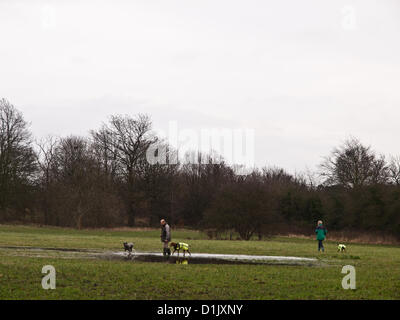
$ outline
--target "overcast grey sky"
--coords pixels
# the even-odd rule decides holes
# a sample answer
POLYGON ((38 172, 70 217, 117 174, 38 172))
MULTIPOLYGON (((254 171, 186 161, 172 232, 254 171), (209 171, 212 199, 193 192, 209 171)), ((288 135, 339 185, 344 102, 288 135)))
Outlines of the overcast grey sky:
POLYGON ((0 97, 6 98, 24 113, 26 119, 32 123, 32 130, 37 137, 48 135, 87 134, 90 129, 95 129, 112 114, 134 114, 144 112, 152 116, 155 129, 165 129, 169 121, 178 121, 179 128, 253 128, 256 134, 255 159, 258 166, 279 165, 293 172, 315 167, 332 148, 351 135, 374 147, 379 153, 400 154, 398 121, 400 114, 400 2, 395 0, 325 1, 264 1, 204 0, 58 1, 34 1, 0 0, 0 97))

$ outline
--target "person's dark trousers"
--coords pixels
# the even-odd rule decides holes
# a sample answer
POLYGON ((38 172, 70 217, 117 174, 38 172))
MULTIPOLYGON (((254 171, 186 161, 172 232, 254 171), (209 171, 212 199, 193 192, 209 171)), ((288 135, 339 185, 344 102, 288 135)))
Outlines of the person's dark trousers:
POLYGON ((322 250, 324 252, 323 240, 318 240, 318 251, 322 250))
POLYGON ((169 258, 171 254, 171 250, 168 248, 164 248, 163 251, 163 256, 169 258))

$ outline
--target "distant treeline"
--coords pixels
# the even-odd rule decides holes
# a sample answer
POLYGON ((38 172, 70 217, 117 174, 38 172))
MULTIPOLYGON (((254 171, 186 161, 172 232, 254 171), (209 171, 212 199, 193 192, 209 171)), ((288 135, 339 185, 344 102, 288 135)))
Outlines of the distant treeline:
MULTIPOLYGON (((203 159, 202 164, 179 163, 175 164, 151 164, 145 159, 148 147, 166 144, 151 133, 151 120, 147 115, 123 116, 113 116, 97 130, 90 131, 90 136, 48 137, 39 141, 35 141, 21 112, 3 98, 0 102, 0 222, 34 223, 79 228, 89 228, 127 226, 158 226, 159 218, 165 218, 174 226, 183 226, 206 230, 211 234, 233 231, 243 239, 257 236, 261 238, 276 233, 278 229, 290 232, 313 229, 317 220, 322 219, 330 230, 356 232, 377 232, 400 237, 400 158, 392 157, 388 160, 383 156, 379 155, 356 139, 350 139, 332 151, 318 169, 319 182, 310 174, 292 175, 279 168, 256 169, 247 175, 239 174, 235 169, 221 162, 215 163, 211 155, 196 154, 203 159)), ((167 153, 166 158, 173 156, 172 147, 156 149, 167 153)))

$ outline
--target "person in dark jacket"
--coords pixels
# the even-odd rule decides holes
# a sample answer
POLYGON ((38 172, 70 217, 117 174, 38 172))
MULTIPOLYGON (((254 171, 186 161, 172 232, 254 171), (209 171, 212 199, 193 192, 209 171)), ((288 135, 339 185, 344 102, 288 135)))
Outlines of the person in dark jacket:
POLYGON ((323 226, 323 222, 320 220, 319 222, 318 220, 318 225, 315 231, 317 240, 318 240, 318 251, 322 250, 323 253, 324 251, 323 241, 325 240, 327 232, 327 229, 323 226))
POLYGON ((168 244, 171 240, 171 231, 170 227, 165 220, 166 219, 162 219, 160 222, 161 226, 161 241, 163 244, 163 253, 164 257, 168 257, 171 255, 171 251, 168 245, 168 244))

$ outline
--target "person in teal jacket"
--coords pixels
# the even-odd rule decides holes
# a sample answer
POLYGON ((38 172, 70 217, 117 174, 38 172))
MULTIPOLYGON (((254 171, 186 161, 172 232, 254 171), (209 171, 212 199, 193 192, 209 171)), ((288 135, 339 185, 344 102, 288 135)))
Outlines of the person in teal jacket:
POLYGON ((322 250, 323 253, 324 251, 323 241, 325 240, 327 232, 327 230, 323 225, 323 223, 320 219, 318 222, 318 225, 315 231, 316 235, 316 239, 318 240, 318 251, 322 250))

